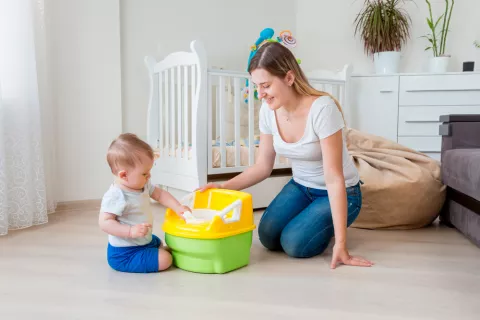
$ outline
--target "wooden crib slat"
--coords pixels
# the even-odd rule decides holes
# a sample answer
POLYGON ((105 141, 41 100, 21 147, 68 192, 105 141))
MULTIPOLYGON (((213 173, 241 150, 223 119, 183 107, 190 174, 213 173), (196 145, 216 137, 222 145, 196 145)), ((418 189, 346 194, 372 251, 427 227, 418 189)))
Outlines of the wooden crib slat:
POLYGON ((173 68, 171 69, 170 70, 170 94, 171 98, 170 111, 171 120, 170 118, 171 138, 171 157, 175 157, 176 148, 175 129, 175 116, 176 110, 175 89, 175 73, 173 68))
POLYGON ((221 162, 221 166, 222 168, 226 167, 226 159, 225 136, 225 110, 226 106, 225 87, 225 77, 221 76, 219 78, 219 91, 220 119, 220 146, 221 162))
POLYGON ((159 154, 163 157, 164 153, 164 137, 163 133, 164 127, 163 122, 164 104, 165 106, 163 99, 164 99, 163 88, 163 72, 161 72, 157 74, 158 78, 158 112, 159 120, 158 118, 159 124, 159 142, 158 146, 159 150, 159 154))
POLYGON ((339 96, 340 98, 339 92, 340 90, 338 89, 340 89, 338 85, 334 85, 332 89, 333 93, 332 95, 338 100, 339 96))
POLYGON ((226 78, 227 84, 226 82, 227 96, 227 105, 231 105, 232 101, 232 82, 231 84, 232 78, 229 76, 227 76, 226 78))
POLYGON ((184 98, 183 104, 184 110, 184 158, 188 158, 189 142, 189 100, 188 87, 189 89, 188 67, 184 65, 184 78, 183 80, 184 98))
MULTIPOLYGON (((191 98, 192 124, 194 118, 196 122, 197 116, 197 105, 194 104, 195 99, 196 95, 196 89, 197 84, 196 73, 196 65, 192 65, 191 68, 191 98)), ((193 130, 197 129, 196 128, 195 126, 192 126, 192 156, 196 158, 197 154, 196 150, 197 146, 193 143, 195 139, 194 136, 196 134, 193 130)), ((192 158, 189 155, 188 159, 192 158)), ((204 147, 206 146, 201 146, 204 147)))
POLYGON ((251 79, 250 78, 248 89, 249 93, 248 94, 248 119, 249 141, 249 164, 250 166, 254 164, 255 149, 254 140, 254 94, 253 90, 254 90, 251 79))
POLYGON ((170 107, 170 101, 169 80, 169 71, 168 69, 164 71, 165 77, 165 119, 164 123, 165 129, 165 143, 166 149, 165 156, 168 157, 170 152, 170 117, 169 119, 170 111, 169 113, 170 107))
POLYGON ((235 120, 234 119, 235 142, 235 166, 241 166, 240 155, 241 155, 240 150, 241 147, 240 144, 240 102, 242 98, 240 90, 240 80, 237 76, 234 79, 234 114, 235 120))
POLYGON ((207 120, 208 124, 208 131, 207 152, 208 170, 211 170, 213 168, 212 157, 212 151, 213 129, 213 103, 212 99, 213 93, 213 89, 212 80, 213 76, 209 75, 207 80, 208 86, 208 96, 207 100, 208 102, 207 104, 208 116, 207 120))
POLYGON ((178 146, 176 150, 177 158, 181 158, 182 156, 182 141, 183 143, 182 134, 182 111, 183 107, 182 102, 182 93, 181 91, 182 87, 182 83, 181 66, 177 66, 177 95, 178 103, 176 107, 178 114, 177 113, 178 128, 177 126, 178 134, 177 138, 178 144, 178 146))
POLYGON ((345 101, 344 97, 345 87, 343 86, 339 86, 339 96, 337 98, 339 102, 342 107, 342 109, 343 109, 345 105, 345 101))
POLYGON ((215 111, 216 115, 215 120, 216 118, 215 133, 215 139, 219 138, 220 134, 220 110, 221 106, 220 97, 220 86, 217 86, 216 88, 215 111))

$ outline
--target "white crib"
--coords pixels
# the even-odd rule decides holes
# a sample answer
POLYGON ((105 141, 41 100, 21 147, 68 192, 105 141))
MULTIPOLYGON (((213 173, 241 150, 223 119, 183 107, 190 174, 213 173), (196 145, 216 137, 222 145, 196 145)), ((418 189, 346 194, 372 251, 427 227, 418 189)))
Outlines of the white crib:
MULTIPOLYGON (((150 92, 147 125, 147 141, 159 155, 152 172, 152 183, 160 185, 179 198, 210 181, 224 181, 244 170, 255 163, 259 143, 258 118, 261 101, 254 99, 252 82, 245 88, 246 79, 250 78, 247 72, 208 69, 205 49, 199 41, 192 41, 191 52, 175 52, 158 62, 153 57, 146 57, 145 61, 150 77, 150 92), (248 88, 248 103, 242 92, 248 88)), ((291 177, 290 165, 287 159, 277 157, 272 175, 263 182, 244 191, 250 192, 253 197, 254 208, 265 208, 291 177)), ((336 73, 317 70, 306 74, 310 82, 316 88, 330 93, 338 99, 342 105, 348 122, 348 82, 352 68, 347 65, 341 72, 336 73)))

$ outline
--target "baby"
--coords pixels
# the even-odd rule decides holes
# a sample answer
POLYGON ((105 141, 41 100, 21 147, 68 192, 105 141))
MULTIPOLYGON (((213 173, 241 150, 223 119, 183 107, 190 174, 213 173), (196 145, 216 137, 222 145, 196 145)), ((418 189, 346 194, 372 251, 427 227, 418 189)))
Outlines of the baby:
POLYGON ((192 211, 187 207, 182 205, 169 193, 151 184, 150 179, 150 171, 154 163, 154 152, 150 146, 133 134, 127 133, 121 135, 111 143, 107 155, 107 160, 112 172, 116 176, 115 181, 104 195, 102 200, 99 218, 100 229, 109 234, 108 239, 107 259, 110 266, 115 270, 124 272, 145 273, 162 271, 168 269, 172 263, 172 257, 169 251, 163 246, 161 241, 157 236, 152 234, 153 217, 150 205, 150 198, 173 210, 178 214, 182 215, 185 211, 192 211))

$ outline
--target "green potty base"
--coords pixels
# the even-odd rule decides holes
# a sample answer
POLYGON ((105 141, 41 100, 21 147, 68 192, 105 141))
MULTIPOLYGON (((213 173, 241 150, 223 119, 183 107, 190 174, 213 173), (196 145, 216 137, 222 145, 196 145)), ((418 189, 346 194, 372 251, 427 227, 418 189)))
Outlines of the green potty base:
POLYGON ((188 271, 200 273, 219 274, 226 273, 245 266, 249 264, 251 244, 252 244, 252 231, 220 239, 193 239, 175 236, 165 233, 165 242, 172 251, 173 263, 178 268, 188 271))

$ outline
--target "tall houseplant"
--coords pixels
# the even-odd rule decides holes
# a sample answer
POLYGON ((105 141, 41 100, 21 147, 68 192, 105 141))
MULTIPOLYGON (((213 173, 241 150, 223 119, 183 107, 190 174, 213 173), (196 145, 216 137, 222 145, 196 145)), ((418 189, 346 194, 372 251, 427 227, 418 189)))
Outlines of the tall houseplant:
POLYGON ((433 56, 430 60, 429 71, 439 73, 447 71, 450 58, 450 55, 445 54, 447 38, 451 18, 455 1, 453 0, 445 0, 445 11, 441 16, 434 20, 432 12, 432 8, 430 0, 425 0, 427 4, 429 12, 429 17, 427 17, 427 24, 431 32, 429 35, 424 36, 429 42, 429 46, 424 50, 432 50, 433 56))
POLYGON ((411 18, 405 10, 400 8, 400 4, 405 2, 405 0, 365 0, 363 8, 357 16, 355 20, 355 36, 359 33, 363 42, 365 51, 368 56, 373 56, 376 73, 397 73, 399 68, 400 54, 402 47, 410 37, 410 32, 411 18))

